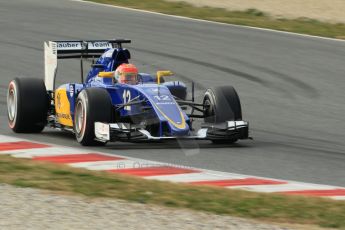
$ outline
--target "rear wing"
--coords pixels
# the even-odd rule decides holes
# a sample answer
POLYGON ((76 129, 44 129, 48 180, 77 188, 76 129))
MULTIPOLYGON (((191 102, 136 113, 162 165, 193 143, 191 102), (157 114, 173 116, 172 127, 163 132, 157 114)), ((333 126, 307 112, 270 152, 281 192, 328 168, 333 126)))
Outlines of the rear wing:
POLYGON ((57 71, 58 59, 80 59, 81 67, 81 79, 83 83, 83 59, 88 58, 97 58, 103 54, 106 49, 118 47, 121 48, 123 43, 130 43, 132 40, 120 39, 114 40, 98 40, 76 41, 52 41, 44 42, 44 55, 45 77, 45 84, 47 90, 53 91, 55 87, 55 79, 57 71))

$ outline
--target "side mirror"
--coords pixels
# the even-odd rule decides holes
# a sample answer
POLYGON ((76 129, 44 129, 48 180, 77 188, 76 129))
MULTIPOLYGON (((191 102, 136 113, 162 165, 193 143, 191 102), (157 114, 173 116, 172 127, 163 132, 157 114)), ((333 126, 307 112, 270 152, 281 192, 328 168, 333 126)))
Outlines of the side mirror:
POLYGON ((114 76, 114 72, 99 72, 98 75, 98 77, 105 78, 113 78, 114 76))
POLYGON ((93 64, 90 66, 94 68, 105 69, 105 66, 102 64, 93 64))
POLYGON ((170 71, 157 71, 157 84, 160 84, 161 80, 160 81, 161 77, 167 76, 171 76, 174 74, 170 71))

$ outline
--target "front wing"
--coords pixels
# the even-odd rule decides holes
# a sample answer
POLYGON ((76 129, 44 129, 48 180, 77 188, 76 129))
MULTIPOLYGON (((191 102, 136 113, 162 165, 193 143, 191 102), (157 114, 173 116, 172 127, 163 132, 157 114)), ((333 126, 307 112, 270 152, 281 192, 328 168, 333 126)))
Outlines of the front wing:
POLYGON ((104 142, 115 141, 129 141, 159 140, 178 139, 194 139, 217 140, 222 140, 245 139, 249 139, 248 133, 249 127, 249 123, 246 121, 229 121, 218 124, 203 124, 199 130, 193 134, 186 136, 159 136, 161 137, 152 136, 149 131, 145 130, 143 126, 138 125, 134 125, 127 123, 111 123, 95 122, 95 136, 96 140, 104 142))

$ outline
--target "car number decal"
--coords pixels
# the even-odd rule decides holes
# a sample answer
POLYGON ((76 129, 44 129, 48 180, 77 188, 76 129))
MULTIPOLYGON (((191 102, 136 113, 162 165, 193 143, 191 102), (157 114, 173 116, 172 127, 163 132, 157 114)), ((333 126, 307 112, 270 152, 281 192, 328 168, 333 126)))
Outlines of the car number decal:
MULTIPOLYGON (((131 98, 131 94, 129 90, 124 90, 123 95, 123 103, 125 104, 130 102, 131 98)), ((130 111, 131 110, 131 106, 129 104, 128 106, 124 106, 124 110, 130 111)))

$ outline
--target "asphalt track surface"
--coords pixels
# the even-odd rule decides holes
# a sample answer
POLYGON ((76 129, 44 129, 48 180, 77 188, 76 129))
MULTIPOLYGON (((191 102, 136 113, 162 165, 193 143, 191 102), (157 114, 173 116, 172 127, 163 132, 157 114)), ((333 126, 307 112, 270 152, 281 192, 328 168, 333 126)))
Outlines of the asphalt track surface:
MULTIPOLYGON (((93 148, 89 151, 102 151, 140 158, 215 170, 275 178, 341 186, 345 186, 345 61, 345 42, 210 23, 114 8, 79 2, 46 0, 18 0, 14 1, 0 0, 0 114, 0 133, 35 140, 71 146, 79 146, 72 135, 47 129, 41 134, 13 134, 7 126, 6 103, 6 89, 10 79, 18 76, 43 78, 43 40, 98 39, 121 37, 133 39, 133 43, 129 45, 133 57, 132 62, 138 66, 142 72, 154 72, 159 69, 169 69, 185 80, 192 79, 197 82, 197 92, 200 98, 205 88, 218 85, 233 85, 239 93, 243 109, 244 119, 250 121, 252 141, 242 141, 232 145, 213 145, 207 141, 186 141, 158 143, 117 143, 109 144, 104 148, 93 148)), ((78 62, 63 62, 58 73, 58 83, 79 81, 78 62)))

